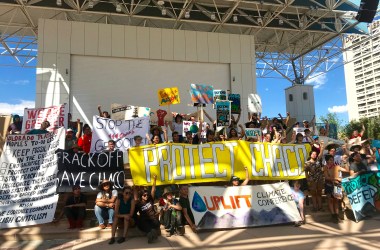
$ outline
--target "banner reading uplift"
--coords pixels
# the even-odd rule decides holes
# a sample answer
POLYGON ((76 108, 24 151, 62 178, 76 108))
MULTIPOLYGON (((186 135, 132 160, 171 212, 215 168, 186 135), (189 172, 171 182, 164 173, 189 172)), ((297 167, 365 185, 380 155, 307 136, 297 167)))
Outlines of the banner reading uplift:
POLYGON ((130 148, 129 153, 130 167, 135 185, 152 185, 152 175, 157 174, 157 185, 172 184, 198 183, 220 181, 228 181, 233 174, 241 178, 245 178, 245 173, 244 166, 248 167, 250 179, 271 180, 292 180, 304 178, 303 166, 311 150, 310 145, 306 144, 294 145, 296 144, 289 144, 251 143, 239 140, 235 141, 208 143, 199 145, 179 144, 174 144, 170 143, 130 148))
POLYGON ((197 228, 204 229, 251 227, 287 223, 301 220, 288 183, 283 182, 272 184, 249 186, 227 187, 190 187, 189 192, 189 199, 197 228))

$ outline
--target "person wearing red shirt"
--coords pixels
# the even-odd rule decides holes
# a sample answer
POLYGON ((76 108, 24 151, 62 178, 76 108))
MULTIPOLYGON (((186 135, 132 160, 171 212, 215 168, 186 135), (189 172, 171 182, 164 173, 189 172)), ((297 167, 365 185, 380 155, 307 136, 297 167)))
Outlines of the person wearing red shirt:
POLYGON ((358 130, 354 130, 350 138, 350 139, 359 138, 357 137, 362 137, 365 131, 365 127, 363 123, 362 125, 362 129, 360 133, 359 134, 358 130))
POLYGON ((78 146, 82 148, 82 149, 85 153, 89 153, 90 152, 92 136, 92 132, 91 129, 88 124, 85 124, 83 127, 83 133, 84 133, 78 140, 78 146))

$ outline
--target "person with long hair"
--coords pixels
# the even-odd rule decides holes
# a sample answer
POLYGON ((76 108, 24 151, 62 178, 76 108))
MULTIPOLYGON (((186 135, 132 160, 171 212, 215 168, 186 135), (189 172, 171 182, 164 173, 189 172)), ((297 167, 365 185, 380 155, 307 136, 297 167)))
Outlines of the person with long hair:
POLYGON ((129 226, 134 224, 134 220, 133 218, 135 210, 135 200, 134 200, 131 187, 127 186, 126 185, 123 189, 122 197, 121 199, 117 199, 115 205, 115 217, 114 222, 112 226, 112 234, 111 239, 108 244, 113 244, 115 241, 115 237, 117 226, 120 218, 121 219, 122 219, 124 223, 123 235, 117 241, 119 244, 124 242, 127 235, 128 230, 129 226))
POLYGON ((115 203, 118 195, 117 190, 113 190, 113 182, 110 181, 106 179, 104 179, 98 187, 100 191, 97 195, 95 202, 96 204, 94 208, 95 214, 99 223, 99 228, 102 229, 112 229, 113 220, 115 208, 115 203), (109 225, 105 226, 105 219, 108 214, 108 224, 109 225))
POLYGON ((305 164, 305 171, 306 179, 308 184, 308 188, 312 196, 313 206, 313 211, 315 212, 322 209, 322 191, 324 184, 324 179, 322 159, 324 144, 323 140, 320 143, 320 152, 318 156, 316 151, 312 151, 308 160, 305 164))
POLYGON ((155 209, 154 202, 155 193, 156 187, 156 180, 157 176, 155 174, 153 177, 153 183, 152 188, 150 193, 145 189, 139 191, 136 187, 134 190, 134 197, 136 204, 136 209, 139 213, 139 216, 137 220, 137 225, 139 229, 147 234, 148 243, 153 243, 153 241, 157 239, 160 232, 160 223, 155 209))

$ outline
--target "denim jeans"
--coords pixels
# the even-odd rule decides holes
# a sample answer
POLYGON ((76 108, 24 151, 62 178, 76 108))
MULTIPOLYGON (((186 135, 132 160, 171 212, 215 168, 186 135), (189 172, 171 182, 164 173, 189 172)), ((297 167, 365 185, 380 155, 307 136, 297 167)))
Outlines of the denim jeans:
POLYGON ((114 211, 114 209, 112 208, 100 207, 96 205, 95 206, 94 208, 95 214, 99 223, 99 225, 104 224, 104 219, 107 219, 108 216, 108 224, 109 224, 113 223, 114 211))

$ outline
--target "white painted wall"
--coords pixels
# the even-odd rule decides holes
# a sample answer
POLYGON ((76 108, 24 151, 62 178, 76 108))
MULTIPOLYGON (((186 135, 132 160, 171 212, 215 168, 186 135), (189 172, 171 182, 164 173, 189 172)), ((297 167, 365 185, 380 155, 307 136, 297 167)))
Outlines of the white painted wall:
MULTIPOLYGON (((164 87, 179 86, 182 103, 180 107, 172 106, 173 111, 187 112, 188 95, 186 91, 191 83, 213 84, 215 88, 229 88, 232 92, 241 94, 243 114, 247 114, 247 97, 249 93, 256 93, 255 61, 254 40, 253 36, 225 34, 128 26, 51 20, 47 19, 40 19, 38 35, 38 57, 36 95, 36 107, 68 103, 74 118, 79 118, 85 122, 91 123, 91 116, 97 112, 97 104, 102 105, 105 110, 109 110, 110 104, 116 102, 127 104, 157 107, 157 89, 164 87)), ((246 115, 241 117, 245 121, 246 115)))
POLYGON ((290 112, 291 116, 296 118, 296 121, 302 122, 304 120, 311 121, 315 114, 315 105, 314 100, 313 85, 301 85, 297 84, 285 89, 286 101, 286 108, 287 112, 290 112), (290 95, 292 95, 293 101, 290 100, 290 95), (306 99, 304 99, 304 93, 306 93, 306 99))

